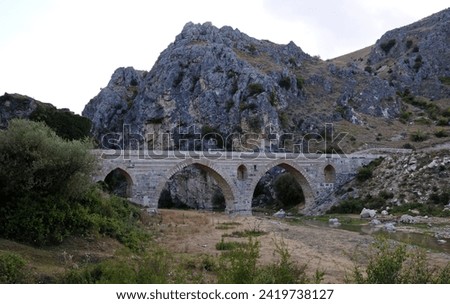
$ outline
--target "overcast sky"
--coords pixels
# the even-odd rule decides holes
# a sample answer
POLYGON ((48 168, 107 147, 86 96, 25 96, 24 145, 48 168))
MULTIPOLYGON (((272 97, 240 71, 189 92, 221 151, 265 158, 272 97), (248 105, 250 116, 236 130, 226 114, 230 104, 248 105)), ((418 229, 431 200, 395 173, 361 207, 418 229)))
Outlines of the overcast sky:
POLYGON ((99 92, 100 88, 105 87, 115 69, 124 66, 131 66, 143 70, 150 70, 160 53, 171 43, 187 22, 202 23, 210 21, 217 27, 228 25, 258 39, 267 39, 280 44, 287 44, 292 40, 309 55, 318 55, 323 59, 333 58, 371 45, 387 31, 411 23, 448 7, 448 0, 430 0, 422 1, 400 0, 231 0, 224 1, 202 0, 126 0, 0 0, 0 96, 5 92, 24 94, 44 102, 49 102, 60 108, 68 108, 80 114, 85 104, 99 92))

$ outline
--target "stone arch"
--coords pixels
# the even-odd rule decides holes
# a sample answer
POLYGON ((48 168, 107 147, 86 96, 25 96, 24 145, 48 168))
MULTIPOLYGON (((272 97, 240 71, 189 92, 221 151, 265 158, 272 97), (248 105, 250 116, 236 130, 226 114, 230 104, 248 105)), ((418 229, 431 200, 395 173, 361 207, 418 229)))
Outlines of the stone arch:
POLYGON ((132 178, 130 174, 124 169, 120 167, 116 167, 108 172, 105 176, 103 180, 106 182, 108 176, 112 176, 110 175, 115 173, 113 172, 117 172, 120 174, 125 178, 126 182, 125 197, 130 198, 132 197, 133 193, 133 187, 134 183, 132 178))
POLYGON ((227 175, 223 174, 220 169, 215 166, 211 161, 202 159, 188 159, 180 163, 179 163, 171 169, 165 174, 163 179, 159 183, 155 190, 156 202, 158 201, 165 185, 172 176, 186 167, 192 165, 194 165, 204 170, 212 176, 215 180, 221 189, 225 199, 226 207, 226 211, 233 211, 233 207, 237 197, 237 193, 234 188, 232 182, 227 175))
POLYGON ((325 183, 335 183, 336 177, 336 171, 334 167, 330 164, 329 164, 325 166, 324 171, 324 177, 325 183))
POLYGON ((281 159, 272 162, 264 167, 262 170, 258 171, 259 173, 253 180, 249 190, 252 195, 259 181, 265 173, 274 167, 279 166, 283 168, 295 177, 296 180, 302 189, 304 195, 305 201, 305 209, 309 209, 313 205, 315 200, 314 185, 306 173, 304 169, 298 166, 293 162, 289 160, 281 159))
POLYGON ((246 180, 248 177, 248 172, 247 167, 243 164, 241 164, 237 169, 237 179, 240 180, 246 180))

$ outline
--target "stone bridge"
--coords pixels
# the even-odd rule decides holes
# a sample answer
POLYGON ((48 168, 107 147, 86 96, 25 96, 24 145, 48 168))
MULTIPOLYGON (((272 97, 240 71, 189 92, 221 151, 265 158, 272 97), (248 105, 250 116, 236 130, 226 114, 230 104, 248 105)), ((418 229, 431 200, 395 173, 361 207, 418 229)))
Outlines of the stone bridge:
POLYGON ((159 198, 165 185, 172 176, 187 166, 195 166, 207 172, 216 180, 222 191, 225 198, 226 212, 233 214, 250 215, 252 198, 257 184, 267 171, 276 166, 282 167, 296 178, 303 191, 305 199, 305 208, 299 212, 308 213, 315 209, 340 185, 344 184, 355 176, 358 168, 374 159, 378 155, 341 155, 274 153, 263 152, 183 151, 147 151, 93 150, 101 161, 94 180, 103 181, 109 173, 117 169, 127 178, 127 197, 131 200, 144 206, 150 210, 157 210, 159 198))

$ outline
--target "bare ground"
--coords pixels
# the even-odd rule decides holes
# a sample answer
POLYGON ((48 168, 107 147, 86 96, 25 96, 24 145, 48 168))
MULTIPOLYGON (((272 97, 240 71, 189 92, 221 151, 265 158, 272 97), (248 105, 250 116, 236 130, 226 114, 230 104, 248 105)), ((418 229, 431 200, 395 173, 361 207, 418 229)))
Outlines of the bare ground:
MULTIPOLYGON (((276 258, 274 254, 275 247, 274 242, 283 241, 288 246, 293 260, 299 263, 308 265, 307 271, 313 274, 317 269, 325 272, 323 283, 344 283, 346 274, 350 274, 354 266, 352 259, 356 253, 366 252, 374 238, 370 235, 328 227, 321 227, 305 224, 295 225, 286 221, 264 216, 242 217, 233 217, 223 214, 192 211, 170 210, 160 210, 159 229, 157 241, 172 252, 191 255, 204 254, 219 256, 221 252, 215 249, 215 245, 223 238, 227 241, 232 240, 237 241, 246 239, 223 236, 225 234, 230 234, 234 231, 253 230, 262 230, 268 234, 257 237, 261 245, 260 254, 260 263, 266 263, 276 258), (224 228, 224 223, 237 223, 226 229, 217 229, 224 228)), ((429 258, 432 264, 443 265, 450 261, 450 254, 429 252, 429 258)))

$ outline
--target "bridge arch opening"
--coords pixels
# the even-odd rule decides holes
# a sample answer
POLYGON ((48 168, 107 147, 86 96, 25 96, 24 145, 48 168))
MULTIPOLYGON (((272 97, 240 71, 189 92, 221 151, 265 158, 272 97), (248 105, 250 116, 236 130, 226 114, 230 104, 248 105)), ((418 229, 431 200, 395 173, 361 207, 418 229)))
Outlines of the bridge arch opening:
POLYGON ((242 164, 237 168, 237 179, 240 180, 244 180, 248 178, 248 171, 246 166, 242 164))
POLYGON ((267 166, 262 174, 255 182, 252 186, 253 192, 252 207, 255 211, 258 209, 285 209, 297 208, 300 210, 311 205, 314 200, 314 195, 310 183, 301 170, 293 165, 284 162, 280 162, 267 166))
POLYGON ((335 183, 336 179, 336 171, 334 167, 332 165, 328 164, 324 169, 324 175, 325 183, 335 183))
POLYGON ((118 196, 126 198, 132 197, 132 190, 133 182, 131 176, 124 170, 120 168, 116 168, 108 173, 105 178, 104 181, 107 186, 109 191, 118 196))
POLYGON ((227 180, 216 170, 207 164, 194 162, 190 164, 182 164, 178 166, 168 174, 167 178, 161 188, 156 195, 159 195, 158 208, 195 209, 201 209, 215 211, 224 211, 232 207, 235 200, 234 194, 227 180))

